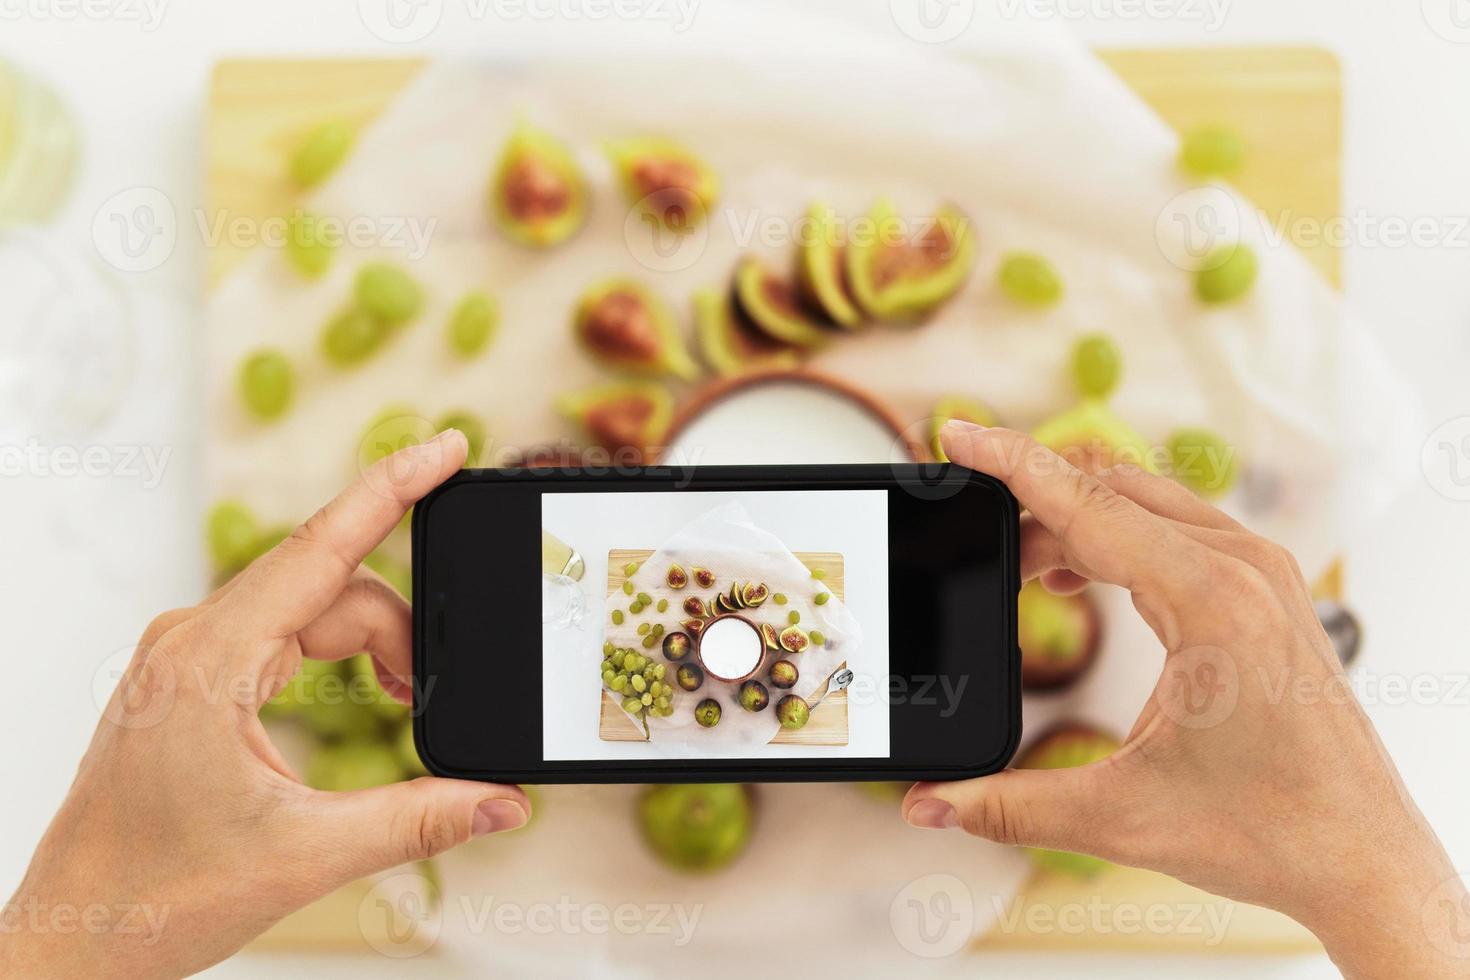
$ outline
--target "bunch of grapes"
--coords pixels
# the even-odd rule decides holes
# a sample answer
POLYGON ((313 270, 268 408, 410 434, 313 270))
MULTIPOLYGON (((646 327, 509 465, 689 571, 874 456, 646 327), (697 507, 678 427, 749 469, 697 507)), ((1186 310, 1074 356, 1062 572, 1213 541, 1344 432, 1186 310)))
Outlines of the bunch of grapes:
POLYGON ((667 717, 673 714, 674 687, 665 681, 667 665, 659 663, 631 649, 617 647, 609 641, 604 646, 601 670, 604 686, 620 696, 623 710, 636 717, 667 717))

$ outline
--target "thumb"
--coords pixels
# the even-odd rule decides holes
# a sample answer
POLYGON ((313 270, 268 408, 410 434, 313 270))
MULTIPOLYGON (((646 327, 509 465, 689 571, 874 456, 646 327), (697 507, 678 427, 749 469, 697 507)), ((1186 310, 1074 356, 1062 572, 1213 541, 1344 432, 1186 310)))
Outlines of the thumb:
POLYGON ((905 820, 912 826, 929 829, 959 827, 973 835, 1000 843, 1099 854, 1111 851, 1112 829, 1107 798, 1114 796, 1102 779, 1109 760, 1081 767, 1050 770, 1009 770, 972 780, 948 783, 920 783, 911 788, 902 804, 905 820))
POLYGON ((320 793, 313 809, 314 836, 329 836, 329 846, 323 849, 340 884, 409 862, 428 859, 479 836, 519 828, 525 824, 532 810, 526 794, 519 787, 440 778, 427 777, 365 790, 341 793, 320 793))

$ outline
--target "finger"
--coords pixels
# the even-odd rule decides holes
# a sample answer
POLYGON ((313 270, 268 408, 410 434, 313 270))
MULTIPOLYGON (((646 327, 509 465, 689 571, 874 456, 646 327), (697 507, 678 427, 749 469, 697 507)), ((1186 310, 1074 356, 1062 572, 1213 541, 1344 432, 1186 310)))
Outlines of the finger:
POLYGON ((1040 575, 1040 582, 1047 591, 1055 595, 1064 596, 1075 595, 1083 591, 1091 584, 1090 580, 1067 569, 1053 569, 1040 575))
POLYGON ((378 462, 283 541, 241 573, 240 582, 219 600, 218 609, 233 621, 232 626, 258 638, 280 638, 295 633, 320 616, 343 589, 363 559, 394 529, 412 504, 459 470, 466 460, 467 446, 464 434, 450 428, 422 445, 408 447, 378 462))
POLYGON ((1022 581, 1030 581, 1052 570, 1065 567, 1066 559, 1061 543, 1051 531, 1029 514, 1021 517, 1020 537, 1021 573, 1022 581))
POLYGON ((911 788, 902 804, 904 817, 910 825, 926 829, 962 828, 970 834, 1000 843, 1088 853, 1109 851, 1108 799, 1112 797, 1103 774, 1110 768, 1106 760, 1085 767, 1051 770, 1009 770, 976 779, 947 783, 920 783, 911 788))
POLYGON ((1220 510, 1207 503, 1190 490, 1171 479, 1152 473, 1132 464, 1097 472, 1096 477, 1114 490, 1134 501, 1154 514, 1189 525, 1218 530, 1243 531, 1243 526, 1220 510))
POLYGON ((431 858, 475 837, 522 827, 532 813, 529 800, 519 787, 430 777, 425 778, 349 793, 314 793, 306 813, 312 826, 305 832, 323 845, 316 853, 326 854, 339 884, 408 862, 431 858))
POLYGON ((1202 580, 1201 547, 1173 526, 1018 432, 951 421, 940 431, 944 449, 952 461, 1003 480, 1022 503, 1060 542, 1067 566, 1087 578, 1112 583, 1136 592, 1149 591, 1176 596, 1196 589, 1202 580))

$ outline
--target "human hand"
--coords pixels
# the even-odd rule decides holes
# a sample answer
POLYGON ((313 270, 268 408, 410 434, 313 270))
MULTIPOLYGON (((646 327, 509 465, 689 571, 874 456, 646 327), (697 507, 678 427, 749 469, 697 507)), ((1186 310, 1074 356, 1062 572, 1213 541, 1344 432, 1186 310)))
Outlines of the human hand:
POLYGON ((1315 932, 1348 976, 1463 976, 1470 972, 1470 901, 1442 847, 1409 796, 1364 712, 1352 696, 1296 563, 1284 549, 1251 533, 1176 483, 1132 467, 1088 475, 1019 433, 950 422, 941 435, 950 460, 1005 481, 1029 513, 1022 527, 1022 573, 1059 592, 1075 591, 1091 580, 1123 587, 1166 649, 1159 681, 1119 752, 1095 764, 1066 770, 1013 770, 966 782, 917 784, 903 802, 906 820, 922 828, 954 827, 999 842, 1094 854, 1114 862, 1158 870, 1215 893, 1284 911, 1315 932), (1329 696, 1293 697, 1298 689, 1329 696))
POLYGON ((464 465, 465 436, 451 429, 427 444, 406 449, 377 463, 279 545, 195 607, 164 613, 147 628, 85 754, 73 785, 38 849, 0 929, 0 976, 175 976, 195 972, 230 955, 283 916, 361 876, 440 853, 472 837, 520 827, 531 811, 520 788, 429 778, 350 793, 323 793, 304 786, 270 742, 257 712, 298 671, 302 659, 339 660, 367 650, 386 690, 402 702, 411 699, 411 615, 407 603, 359 563, 391 532, 412 504, 464 465), (71 928, 26 928, 36 909, 44 917, 69 908, 71 928), (124 908, 132 928, 81 928, 79 915, 122 917, 124 908))

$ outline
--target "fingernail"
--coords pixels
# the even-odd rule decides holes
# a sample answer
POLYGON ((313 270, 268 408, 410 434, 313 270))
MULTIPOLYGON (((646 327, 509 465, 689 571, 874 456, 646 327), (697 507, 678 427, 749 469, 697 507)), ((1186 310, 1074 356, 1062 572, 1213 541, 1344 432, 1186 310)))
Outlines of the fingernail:
POLYGON ((985 431, 988 427, 975 423, 958 419, 949 419, 942 428, 952 434, 959 435, 966 435, 978 432, 985 431))
POLYGON ((517 829, 527 822, 527 814, 521 806, 512 800, 495 798, 483 801, 478 805, 472 826, 472 836, 478 837, 491 833, 517 829))
POLYGON ((930 799, 920 801, 909 809, 906 820, 912 826, 924 829, 951 829, 959 826, 958 816, 953 806, 943 800, 930 799))

